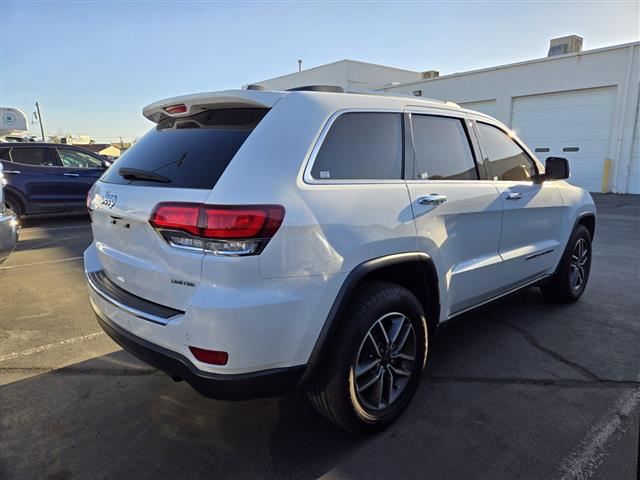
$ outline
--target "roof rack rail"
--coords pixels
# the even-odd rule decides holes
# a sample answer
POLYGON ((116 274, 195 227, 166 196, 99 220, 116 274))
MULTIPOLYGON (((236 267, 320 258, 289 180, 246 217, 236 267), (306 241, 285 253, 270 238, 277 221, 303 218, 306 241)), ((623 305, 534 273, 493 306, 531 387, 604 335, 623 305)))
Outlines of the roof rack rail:
POLYGON ((340 86, 328 85, 310 85, 306 86, 303 86, 291 88, 285 91, 306 91, 321 92, 344 93, 344 89, 340 86))

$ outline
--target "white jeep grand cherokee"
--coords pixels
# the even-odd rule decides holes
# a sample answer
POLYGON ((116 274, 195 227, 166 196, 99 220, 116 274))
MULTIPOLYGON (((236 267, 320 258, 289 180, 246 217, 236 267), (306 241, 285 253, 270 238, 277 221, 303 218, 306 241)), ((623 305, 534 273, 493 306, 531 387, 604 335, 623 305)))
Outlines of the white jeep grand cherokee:
POLYGON ((448 103, 414 98, 325 92, 321 87, 289 92, 247 90, 197 94, 164 100, 145 107, 143 115, 157 124, 106 172, 88 194, 94 241, 84 254, 91 301, 103 329, 125 349, 177 379, 184 379, 203 395, 229 400, 276 395, 295 388, 305 388, 317 409, 330 420, 350 431, 371 431, 390 423, 408 405, 418 386, 436 326, 462 313, 524 287, 540 286, 546 298, 569 303, 582 296, 589 276, 596 210, 588 192, 562 181, 570 175, 566 159, 548 158, 544 167, 530 150, 501 123, 488 116, 448 103))

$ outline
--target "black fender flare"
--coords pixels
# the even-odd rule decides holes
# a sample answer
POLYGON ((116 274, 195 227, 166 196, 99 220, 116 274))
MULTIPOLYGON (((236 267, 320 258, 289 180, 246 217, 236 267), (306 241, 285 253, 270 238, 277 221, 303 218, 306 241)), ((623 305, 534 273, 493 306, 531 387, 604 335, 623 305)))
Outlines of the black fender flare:
POLYGON ((576 217, 572 228, 570 232, 557 265, 552 274, 540 281, 538 285, 543 285, 551 281, 557 273, 561 265, 563 260, 568 253, 570 247, 569 242, 573 233, 579 225, 581 225, 583 220, 588 218, 593 220, 593 227, 592 240, 595 235, 596 216, 593 212, 589 211, 579 213, 576 217))
MULTIPOLYGON (((345 279, 334 301, 308 360, 306 370, 298 385, 303 385, 312 377, 319 366, 338 328, 341 316, 353 292, 364 277, 378 270, 389 267, 412 263, 418 265, 423 278, 427 285, 435 290, 433 294, 437 300, 437 314, 439 317, 439 293, 437 281, 438 277, 435 265, 431 257, 423 252, 405 252, 379 257, 363 262, 351 270, 345 279), (433 281, 435 278, 435 286, 433 281)), ((439 318, 434 318, 436 325, 439 318)))
POLYGON ((581 224, 583 220, 588 218, 593 220, 593 231, 590 231, 592 239, 592 242, 595 236, 596 219, 596 215, 595 213, 590 211, 579 213, 575 220, 572 232, 577 228, 578 224, 581 224))

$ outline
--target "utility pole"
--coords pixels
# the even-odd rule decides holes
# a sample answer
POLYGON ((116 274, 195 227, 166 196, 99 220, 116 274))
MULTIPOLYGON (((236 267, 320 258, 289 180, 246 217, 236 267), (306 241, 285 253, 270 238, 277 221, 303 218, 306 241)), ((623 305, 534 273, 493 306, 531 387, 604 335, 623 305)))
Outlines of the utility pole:
POLYGON ((42 139, 43 143, 45 140, 44 131, 43 127, 43 123, 41 113, 40 111, 38 102, 35 103, 37 110, 38 118, 40 126, 42 139))

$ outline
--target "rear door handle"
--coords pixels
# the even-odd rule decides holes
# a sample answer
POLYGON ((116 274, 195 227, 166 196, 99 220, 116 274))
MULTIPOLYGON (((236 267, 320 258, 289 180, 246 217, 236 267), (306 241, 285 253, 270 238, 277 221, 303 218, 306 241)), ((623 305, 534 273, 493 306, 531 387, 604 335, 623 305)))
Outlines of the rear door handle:
POLYGON ((521 199, 523 195, 520 193, 516 193, 513 192, 505 194, 505 198, 507 200, 519 200, 521 199))
POLYGON ((439 205, 443 203, 447 200, 447 196, 434 193, 427 195, 418 198, 418 203, 422 205, 439 205))
POLYGON ((21 172, 22 171, 14 170, 4 170, 1 172, 8 174, 20 174, 21 172))
POLYGON ((66 176, 73 177, 79 177, 79 174, 75 173, 65 173, 62 175, 66 176))

